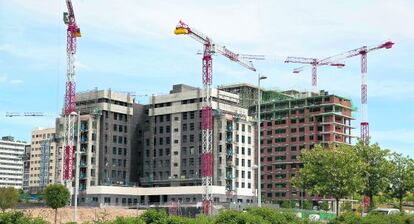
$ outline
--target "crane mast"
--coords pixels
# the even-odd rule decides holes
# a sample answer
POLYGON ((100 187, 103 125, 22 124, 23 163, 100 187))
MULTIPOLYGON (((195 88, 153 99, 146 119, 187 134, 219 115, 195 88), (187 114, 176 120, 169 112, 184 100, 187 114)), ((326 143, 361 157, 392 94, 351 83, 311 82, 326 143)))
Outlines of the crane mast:
POLYGON ((71 0, 66 0, 66 4, 68 12, 64 12, 64 22, 67 26, 67 43, 66 48, 67 58, 66 85, 64 103, 64 109, 63 113, 64 117, 64 163, 64 170, 63 179, 66 181, 71 181, 73 178, 74 148, 74 135, 75 131, 76 109, 76 90, 75 69, 76 39, 81 36, 80 29, 76 23, 75 17, 71 0))
POLYGON ((213 130, 212 111, 212 98, 211 94, 212 76, 212 54, 217 52, 252 71, 256 71, 252 64, 241 59, 237 54, 226 48, 215 43, 206 35, 191 28, 180 20, 175 29, 174 33, 178 35, 183 34, 189 35, 199 42, 203 44, 202 73, 202 79, 204 96, 201 111, 202 146, 201 165, 202 186, 204 187, 203 196, 203 212, 206 214, 211 214, 212 210, 212 195, 211 188, 213 180, 213 143, 212 134, 213 130))
MULTIPOLYGON (((312 88, 315 93, 317 90, 317 67, 326 65, 327 66, 332 66, 336 67, 341 68, 345 66, 345 64, 341 63, 337 63, 333 61, 330 60, 333 58, 329 57, 324 59, 311 58, 301 57, 287 57, 285 61, 285 63, 291 63, 308 64, 312 66, 312 74, 311 78, 312 82, 312 88)), ((298 73, 302 71, 306 68, 306 66, 303 66, 293 69, 293 73, 298 73)))
POLYGON ((367 55, 369 52, 381 49, 389 49, 393 47, 394 43, 391 41, 385 41, 377 45, 369 47, 365 46, 352 50, 339 54, 333 57, 336 61, 341 60, 357 56, 360 56, 361 70, 361 85, 360 89, 361 93, 361 109, 360 138, 367 144, 369 140, 369 133, 368 110, 368 95, 367 72, 367 55))

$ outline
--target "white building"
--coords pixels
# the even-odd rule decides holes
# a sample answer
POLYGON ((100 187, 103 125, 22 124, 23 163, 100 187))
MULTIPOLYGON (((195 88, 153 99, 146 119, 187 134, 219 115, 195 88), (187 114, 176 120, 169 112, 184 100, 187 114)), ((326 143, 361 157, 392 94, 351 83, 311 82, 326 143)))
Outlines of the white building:
POLYGON ((26 143, 19 141, 15 141, 13 137, 7 136, 2 138, 0 141, 0 187, 14 187, 18 189, 22 189, 23 179, 23 162, 22 158, 24 154, 26 143))

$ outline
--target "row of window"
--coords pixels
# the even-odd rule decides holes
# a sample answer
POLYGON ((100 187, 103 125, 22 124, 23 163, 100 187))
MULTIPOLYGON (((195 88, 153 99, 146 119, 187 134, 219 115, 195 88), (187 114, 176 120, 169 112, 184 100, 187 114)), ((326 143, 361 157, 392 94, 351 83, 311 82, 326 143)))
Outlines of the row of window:
MULTIPOLYGON (((265 141, 262 138, 261 140, 261 144, 263 144, 265 142, 267 144, 280 143, 286 143, 286 142, 288 138, 282 137, 278 138, 271 139, 273 138, 268 139, 265 141)), ((297 137, 292 137, 290 138, 290 142, 303 142, 306 140, 306 136, 300 136, 299 138, 297 137)), ((314 135, 309 135, 307 139, 307 140, 312 141, 316 140, 314 135)), ((321 135, 317 135, 317 141, 321 141, 323 140, 323 136, 321 135)))
MULTIPOLYGON (((56 135, 52 133, 48 133, 46 134, 40 134, 32 135, 32 139, 36 138, 40 138, 44 139, 48 138, 52 138, 56 135)), ((38 144, 38 141, 36 141, 36 144, 38 144)), ((33 141, 32 144, 34 144, 33 141)))

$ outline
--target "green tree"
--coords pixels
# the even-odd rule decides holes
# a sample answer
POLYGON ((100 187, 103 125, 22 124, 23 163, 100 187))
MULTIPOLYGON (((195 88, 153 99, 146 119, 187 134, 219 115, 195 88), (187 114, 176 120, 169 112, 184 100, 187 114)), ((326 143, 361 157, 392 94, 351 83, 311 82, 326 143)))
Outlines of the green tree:
MULTIPOLYGON (((363 172, 364 164, 353 149, 347 145, 340 144, 334 149, 331 145, 328 149, 324 149, 322 146, 318 145, 312 150, 304 150, 299 159, 303 162, 304 166, 293 180, 294 186, 304 189, 312 194, 333 197, 336 201, 336 207, 339 208, 339 200, 354 193, 361 191, 364 184, 363 172)), ((337 215, 339 215, 339 209, 337 209, 337 215)))
POLYGON ((47 206, 48 206, 55 210, 55 224, 57 221, 57 212, 58 208, 61 208, 67 205, 70 199, 70 193, 68 189, 64 186, 60 184, 54 184, 50 185, 46 188, 44 198, 47 206))
POLYGON ((16 206, 19 200, 19 191, 12 187, 6 187, 8 188, 1 187, 0 190, 0 208, 1 208, 3 213, 4 213, 6 209, 13 208, 16 206))
POLYGON ((370 208, 375 208, 375 202, 373 197, 386 190, 389 185, 389 178, 391 174, 392 170, 392 164, 388 159, 390 155, 389 150, 385 150, 380 148, 378 144, 374 144, 370 145, 361 140, 360 139, 354 148, 357 154, 362 160, 365 164, 363 175, 366 181, 365 182, 364 188, 362 193, 370 198, 370 208))
POLYGON ((408 157, 406 157, 400 154, 394 153, 391 162, 393 166, 393 171, 390 177, 390 184, 388 189, 388 193, 393 197, 397 198, 399 201, 399 207, 402 211, 402 203, 404 196, 406 196, 408 192, 414 190, 414 160, 408 157))

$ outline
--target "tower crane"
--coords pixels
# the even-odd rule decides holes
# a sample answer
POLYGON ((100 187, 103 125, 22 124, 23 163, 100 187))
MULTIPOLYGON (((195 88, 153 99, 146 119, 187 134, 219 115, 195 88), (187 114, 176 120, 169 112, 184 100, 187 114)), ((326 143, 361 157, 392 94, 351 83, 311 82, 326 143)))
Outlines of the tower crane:
POLYGON ((213 157, 212 150, 213 145, 212 140, 212 98, 211 94, 212 76, 212 57, 213 53, 217 52, 231 60, 252 71, 257 71, 251 63, 239 58, 238 54, 237 54, 223 46, 221 46, 213 42, 211 38, 192 28, 182 21, 179 22, 175 29, 174 33, 177 35, 188 35, 197 41, 201 43, 204 47, 202 61, 202 78, 204 95, 203 100, 201 113, 202 145, 201 165, 202 185, 204 187, 203 198, 203 212, 206 214, 211 214, 212 208, 212 194, 211 190, 213 173, 212 168, 213 157))
MULTIPOLYGON (((296 57, 287 57, 285 61, 285 63, 293 63, 308 64, 312 66, 312 88, 315 93, 317 90, 317 67, 326 65, 328 66, 332 66, 336 67, 341 68, 345 66, 346 65, 342 63, 338 63, 331 60, 333 58, 329 57, 321 60, 316 58, 296 57)), ((302 71, 306 68, 306 66, 302 66, 293 70, 293 73, 298 73, 302 71)))
POLYGON ((367 54, 370 52, 381 49, 389 49, 393 47, 394 43, 391 41, 385 41, 380 44, 368 47, 369 46, 364 46, 337 55, 331 58, 334 61, 339 61, 343 60, 360 55, 361 59, 360 58, 361 68, 361 115, 362 113, 360 126, 361 130, 360 136, 363 141, 367 143, 369 139, 369 127, 367 107, 368 107, 368 96, 367 73, 367 54))
POLYGON ((67 26, 67 43, 66 47, 67 55, 67 73, 66 88, 64 102, 64 151, 65 149, 64 157, 64 180, 68 181, 72 180, 73 176, 74 148, 74 135, 75 131, 76 109, 76 92, 75 69, 76 39, 81 36, 80 28, 77 25, 73 8, 71 0, 66 0, 67 12, 64 12, 63 16, 64 22, 67 26))

